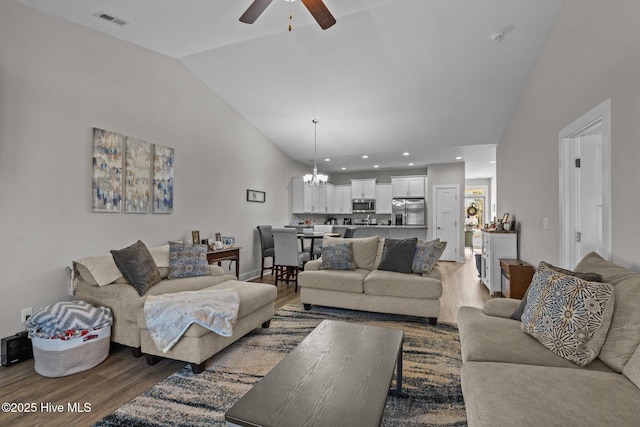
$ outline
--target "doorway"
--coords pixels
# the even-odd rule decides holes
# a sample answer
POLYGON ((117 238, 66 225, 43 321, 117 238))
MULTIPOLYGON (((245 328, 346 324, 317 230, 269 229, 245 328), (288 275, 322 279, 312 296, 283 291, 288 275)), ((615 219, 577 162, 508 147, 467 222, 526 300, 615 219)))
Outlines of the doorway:
POLYGON ((607 260, 611 258, 611 160, 610 149, 611 121, 610 100, 606 100, 565 128, 559 133, 560 147, 560 255, 563 267, 571 269, 590 251, 595 251, 607 260))
POLYGON ((461 209, 458 185, 434 185, 433 190, 435 195, 434 206, 434 232, 433 237, 447 242, 447 246, 440 260, 464 262, 464 257, 461 257, 460 244, 460 213, 461 209))

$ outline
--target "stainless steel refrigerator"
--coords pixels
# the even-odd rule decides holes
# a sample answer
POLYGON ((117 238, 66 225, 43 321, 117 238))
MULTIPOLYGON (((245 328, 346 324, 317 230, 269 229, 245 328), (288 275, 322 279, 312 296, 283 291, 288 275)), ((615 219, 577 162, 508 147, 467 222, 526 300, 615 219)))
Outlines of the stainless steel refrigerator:
POLYGON ((426 225, 426 216, 427 216, 425 199, 421 198, 408 198, 406 199, 393 199, 392 204, 392 220, 395 225, 426 225))

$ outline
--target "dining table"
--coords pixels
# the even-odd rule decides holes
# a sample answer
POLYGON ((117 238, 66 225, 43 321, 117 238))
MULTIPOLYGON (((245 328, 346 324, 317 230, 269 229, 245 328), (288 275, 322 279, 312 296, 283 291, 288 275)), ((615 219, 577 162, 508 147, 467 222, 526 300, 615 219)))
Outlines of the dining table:
POLYGON ((301 251, 304 251, 305 245, 305 240, 310 240, 310 247, 309 252, 311 256, 313 255, 314 243, 316 239, 322 239, 326 236, 331 237, 340 237, 342 233, 334 232, 304 232, 302 233, 297 233, 297 236, 300 241, 301 251))

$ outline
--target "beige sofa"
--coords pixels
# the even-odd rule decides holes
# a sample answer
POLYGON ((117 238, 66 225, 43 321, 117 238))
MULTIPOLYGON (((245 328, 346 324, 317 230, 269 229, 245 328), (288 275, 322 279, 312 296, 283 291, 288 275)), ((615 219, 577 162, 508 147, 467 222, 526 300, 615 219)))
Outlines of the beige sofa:
POLYGON ((112 328, 111 341, 131 347, 134 356, 139 357, 145 352, 149 363, 153 364, 158 359, 149 356, 164 356, 191 363, 195 373, 205 368, 203 362, 217 352, 259 326, 267 327, 274 312, 274 301, 277 295, 276 287, 267 284, 238 282, 235 276, 225 274, 223 269, 215 265, 208 266, 212 275, 174 279, 169 279, 169 245, 148 249, 160 271, 162 280, 150 288, 144 295, 140 296, 134 287, 126 283, 116 266, 110 254, 87 257, 74 262, 74 297, 94 305, 110 307, 114 320, 112 328), (240 300, 238 316, 232 337, 227 338, 214 334, 202 327, 195 324, 190 327, 178 344, 166 354, 159 352, 153 344, 146 330, 143 309, 146 296, 185 291, 198 291, 206 288, 233 289, 237 290, 240 300))
POLYGON ((408 274, 376 269, 380 263, 385 239, 375 237, 348 239, 325 237, 322 245, 334 243, 351 242, 354 261, 356 265, 356 270, 335 270, 321 269, 321 258, 306 263, 304 270, 299 275, 300 299, 307 311, 313 305, 317 305, 385 313, 417 316, 429 318, 430 324, 436 324, 440 311, 440 298, 442 294, 441 275, 438 265, 434 266, 429 274, 408 274))
POLYGON ((594 253, 589 253, 575 268, 576 272, 602 274, 603 282, 613 285, 615 299, 612 320, 606 334, 606 338, 597 358, 585 366, 579 366, 557 355, 521 330, 521 321, 510 319, 521 300, 505 299, 488 300, 483 309, 461 306, 458 316, 463 364, 461 374, 462 386, 469 426, 631 426, 640 424, 640 279, 640 274, 610 263, 594 253))

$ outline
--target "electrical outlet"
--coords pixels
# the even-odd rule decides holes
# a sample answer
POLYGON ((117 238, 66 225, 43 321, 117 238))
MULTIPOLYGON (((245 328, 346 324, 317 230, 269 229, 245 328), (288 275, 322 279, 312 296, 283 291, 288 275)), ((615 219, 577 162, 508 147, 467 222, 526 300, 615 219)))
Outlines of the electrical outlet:
POLYGON ((25 323, 27 320, 32 314, 32 307, 27 307, 29 308, 23 308, 21 311, 21 323, 25 323))
POLYGON ((543 218, 543 229, 548 229, 549 227, 549 218, 543 218))

